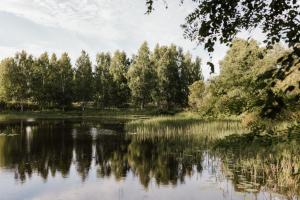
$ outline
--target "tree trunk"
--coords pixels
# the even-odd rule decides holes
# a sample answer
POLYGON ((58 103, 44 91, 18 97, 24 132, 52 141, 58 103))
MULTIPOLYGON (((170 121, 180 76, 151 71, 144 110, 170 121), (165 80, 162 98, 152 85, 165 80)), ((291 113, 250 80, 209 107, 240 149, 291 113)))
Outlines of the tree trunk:
POLYGON ((21 120, 20 123, 20 128, 21 130, 20 131, 22 135, 23 132, 23 120, 21 120))
POLYGON ((84 112, 85 108, 84 102, 83 101, 81 107, 82 105, 82 112, 84 112))
POLYGON ((20 106, 21 106, 21 112, 25 111, 24 110, 24 107, 22 102, 20 106))

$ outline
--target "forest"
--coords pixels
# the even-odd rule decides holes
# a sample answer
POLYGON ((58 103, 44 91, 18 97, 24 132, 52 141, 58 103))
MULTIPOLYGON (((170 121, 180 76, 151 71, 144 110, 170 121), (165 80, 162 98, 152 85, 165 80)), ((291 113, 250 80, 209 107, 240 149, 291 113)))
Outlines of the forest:
POLYGON ((14 57, 3 59, 0 66, 1 76, 0 83, 1 110, 47 110, 51 109, 70 110, 79 108, 83 110, 87 107, 94 109, 121 108, 133 108, 142 109, 152 107, 160 113, 167 113, 173 111, 192 110, 203 116, 223 117, 230 116, 243 116, 246 120, 259 117, 264 118, 276 118, 295 119, 299 118, 300 63, 299 54, 278 44, 271 48, 262 47, 256 40, 235 39, 225 57, 220 62, 220 73, 211 75, 207 81, 203 79, 200 57, 193 58, 190 53, 175 45, 165 46, 156 45, 152 52, 149 48, 147 42, 143 42, 136 55, 130 57, 123 51, 115 51, 112 56, 109 52, 101 52, 97 54, 95 64, 93 64, 87 52, 83 51, 73 67, 68 53, 63 53, 59 58, 55 53, 50 56, 46 52, 36 58, 24 51, 16 53, 14 57), (288 70, 283 72, 282 68, 286 69, 288 64, 288 70))
POLYGON ((166 46, 156 46, 153 52, 150 52, 149 48, 146 42, 141 45, 137 55, 130 58, 122 51, 116 51, 112 56, 110 53, 102 52, 97 54, 95 64, 93 64, 87 52, 82 51, 80 56, 76 61, 75 66, 72 66, 70 58, 67 53, 63 53, 59 58, 54 54, 50 56, 45 52, 37 58, 35 58, 24 51, 16 53, 14 57, 2 60, 1 65, 1 96, 2 108, 24 110, 24 108, 29 109, 37 109, 41 110, 54 108, 63 109, 72 109, 72 103, 78 103, 84 111, 87 104, 91 105, 96 108, 125 108, 129 106, 139 107, 143 109, 145 105, 150 104, 155 105, 159 108, 169 110, 178 106, 185 107, 188 103, 189 86, 196 81, 203 80, 201 69, 201 60, 197 56, 194 60, 189 52, 185 52, 180 48, 174 45, 166 46))

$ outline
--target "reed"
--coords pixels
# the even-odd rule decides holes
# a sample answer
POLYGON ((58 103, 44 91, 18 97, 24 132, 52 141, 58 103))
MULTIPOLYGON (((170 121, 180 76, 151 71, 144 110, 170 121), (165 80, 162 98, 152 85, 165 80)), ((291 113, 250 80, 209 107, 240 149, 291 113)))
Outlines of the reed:
POLYGON ((210 139, 220 139, 233 134, 240 134, 244 133, 249 130, 241 124, 239 120, 209 120, 203 119, 197 116, 191 116, 189 117, 181 115, 176 116, 161 116, 148 119, 132 121, 126 124, 126 129, 128 134, 138 135, 140 137, 165 137, 188 136, 197 136, 204 137, 210 139))

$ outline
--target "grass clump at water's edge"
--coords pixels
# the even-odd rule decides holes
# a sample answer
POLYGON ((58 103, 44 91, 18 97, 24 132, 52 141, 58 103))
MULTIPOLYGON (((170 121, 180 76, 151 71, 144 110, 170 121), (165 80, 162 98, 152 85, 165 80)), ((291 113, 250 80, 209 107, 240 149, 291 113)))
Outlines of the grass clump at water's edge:
POLYGON ((179 113, 173 116, 158 116, 147 119, 140 119, 132 121, 126 124, 126 129, 128 133, 136 135, 143 138, 146 137, 170 137, 182 135, 193 135, 202 136, 210 138, 221 138, 233 134, 239 134, 244 133, 248 130, 241 123, 237 118, 227 119, 206 119, 195 113, 183 112, 184 113, 179 113))

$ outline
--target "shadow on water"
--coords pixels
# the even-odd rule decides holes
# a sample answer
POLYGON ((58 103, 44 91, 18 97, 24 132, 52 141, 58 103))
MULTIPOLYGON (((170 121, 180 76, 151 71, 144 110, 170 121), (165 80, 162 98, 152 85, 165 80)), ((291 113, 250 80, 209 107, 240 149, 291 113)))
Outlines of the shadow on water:
POLYGON ((13 172, 15 180, 25 184, 33 176, 40 176, 46 181, 50 176, 68 178, 72 167, 76 169, 77 174, 84 183, 91 175, 91 171, 95 170, 97 178, 114 177, 116 181, 124 180, 130 173, 137 177, 141 185, 147 190, 152 180, 158 185, 176 185, 185 184, 186 179, 202 173, 209 168, 210 175, 216 180, 229 180, 236 192, 259 194, 264 191, 269 194, 276 193, 287 199, 295 199, 300 197, 300 127, 296 126, 277 136, 262 135, 251 133, 242 135, 246 130, 241 127, 238 122, 232 122, 226 121, 193 123, 186 126, 165 126, 161 127, 141 126, 126 126, 121 123, 105 123, 92 121, 40 120, 38 121, 8 121, 0 124, 0 168, 13 172))

